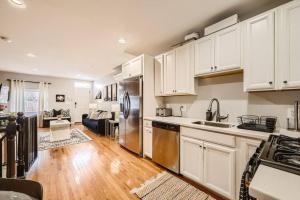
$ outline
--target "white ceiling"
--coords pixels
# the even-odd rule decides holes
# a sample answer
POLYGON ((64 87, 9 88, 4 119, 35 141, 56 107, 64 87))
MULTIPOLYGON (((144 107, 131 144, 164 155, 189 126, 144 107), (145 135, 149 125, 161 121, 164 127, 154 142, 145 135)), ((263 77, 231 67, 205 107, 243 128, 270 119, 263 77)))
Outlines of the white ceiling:
MULTIPOLYGON (((26 9, 13 7, 7 0, 0 0, 0 35, 8 36, 13 42, 8 44, 0 40, 0 70, 33 74, 94 80, 98 79, 112 71, 112 69, 136 55, 143 53, 154 55, 168 49, 171 45, 181 41, 184 35, 192 31, 201 31, 203 27, 234 13, 244 14, 263 9, 275 0, 26 0, 26 9), (123 46, 117 42, 120 37, 124 37, 129 42, 123 46), (36 58, 26 56, 27 52, 35 54, 36 58)), ((289 0, 278 0, 274 2, 281 3, 289 0)))

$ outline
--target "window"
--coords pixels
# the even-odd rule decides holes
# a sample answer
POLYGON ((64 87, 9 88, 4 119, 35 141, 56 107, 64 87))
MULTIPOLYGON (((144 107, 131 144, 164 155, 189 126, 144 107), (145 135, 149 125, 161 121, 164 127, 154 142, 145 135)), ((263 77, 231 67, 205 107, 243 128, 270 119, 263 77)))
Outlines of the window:
POLYGON ((1 85, 0 83, 0 103, 4 103, 4 104, 8 103, 8 99, 9 87, 5 85, 1 85))
POLYGON ((39 100, 39 90, 31 89, 25 89, 24 94, 24 111, 27 112, 33 112, 37 113, 38 112, 39 100))

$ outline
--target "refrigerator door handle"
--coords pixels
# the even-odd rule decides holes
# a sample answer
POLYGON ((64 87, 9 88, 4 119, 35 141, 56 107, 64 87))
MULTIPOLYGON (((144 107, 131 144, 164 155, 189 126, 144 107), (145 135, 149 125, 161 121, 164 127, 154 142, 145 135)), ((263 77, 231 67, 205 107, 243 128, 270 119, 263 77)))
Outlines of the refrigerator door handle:
POLYGON ((130 113, 131 107, 131 103, 129 94, 127 91, 127 102, 128 106, 127 119, 130 113))
POLYGON ((129 96, 127 91, 126 91, 125 95, 124 99, 125 97, 125 103, 124 101, 125 108, 124 115, 125 119, 127 119, 129 115, 129 111, 128 100, 129 96))

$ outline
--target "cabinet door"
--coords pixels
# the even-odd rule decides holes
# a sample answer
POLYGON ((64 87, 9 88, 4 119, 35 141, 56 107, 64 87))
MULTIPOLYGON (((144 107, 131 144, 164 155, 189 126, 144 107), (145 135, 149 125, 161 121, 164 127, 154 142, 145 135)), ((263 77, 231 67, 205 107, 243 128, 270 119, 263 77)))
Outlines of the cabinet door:
POLYGON ((146 127, 144 127, 143 136, 143 148, 144 156, 146 156, 150 158, 152 158, 152 128, 146 127))
POLYGON ((237 137, 237 149, 238 147, 237 155, 236 170, 236 189, 237 187, 236 194, 236 199, 239 199, 239 192, 238 188, 240 188, 240 186, 242 175, 248 162, 251 157, 255 152, 257 147, 260 145, 261 141, 261 140, 250 139, 242 138, 237 137))
POLYGON ((165 53, 164 58, 164 93, 170 95, 175 93, 175 78, 176 74, 175 63, 175 50, 165 53))
POLYGON ((124 79, 129 78, 130 68, 130 63, 129 62, 122 65, 122 78, 124 79))
POLYGON ((163 69, 164 71, 163 64, 163 55, 160 55, 155 57, 155 96, 162 96, 163 94, 164 79, 163 74, 164 76, 163 69))
POLYGON ((229 70, 236 69, 241 67, 240 61, 241 53, 240 55, 241 50, 240 33, 239 23, 235 25, 215 33, 215 70, 220 71, 224 71, 229 70))
POLYGON ((180 173, 185 176, 199 183, 203 183, 203 141, 185 137, 182 136, 180 140, 181 141, 180 146, 180 173))
POLYGON ((280 7, 279 18, 279 29, 277 30, 279 33, 279 71, 278 75, 280 80, 278 81, 280 89, 300 89, 300 1, 293 1, 280 7))
POLYGON ((270 11, 250 19, 244 22, 245 34, 243 63, 244 67, 244 86, 246 91, 254 91, 275 89, 274 75, 275 67, 274 55, 275 49, 274 37, 275 33, 274 28, 274 11, 270 11))
POLYGON ((176 73, 175 90, 176 94, 189 94, 194 93, 194 43, 190 43, 188 44, 183 46, 176 49, 176 73))
POLYGON ((141 57, 138 57, 134 59, 131 62, 130 60, 130 64, 129 77, 140 76, 143 74, 143 57, 139 56, 141 57))
POLYGON ((235 193, 235 149, 230 148, 218 145, 204 142, 204 173, 203 171, 204 178, 204 183, 206 186, 230 199, 234 199, 235 193))
POLYGON ((214 37, 212 36, 207 36, 200 39, 195 42, 195 75, 200 75, 209 73, 213 71, 214 67, 214 37))

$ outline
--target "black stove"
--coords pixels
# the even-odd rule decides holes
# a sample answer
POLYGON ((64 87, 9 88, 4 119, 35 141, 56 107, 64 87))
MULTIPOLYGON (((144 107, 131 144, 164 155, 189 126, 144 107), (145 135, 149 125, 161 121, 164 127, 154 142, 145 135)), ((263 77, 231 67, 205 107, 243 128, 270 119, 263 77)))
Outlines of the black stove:
POLYGON ((275 135, 271 135, 268 140, 267 143, 266 141, 259 157, 260 163, 268 166, 282 170, 299 175, 300 175, 300 138, 294 138, 282 135, 277 136, 275 135))
POLYGON ((295 174, 300 175, 300 138, 294 138, 282 135, 270 135, 267 141, 262 141, 260 145, 256 150, 249 160, 245 169, 242 176, 240 190, 240 195, 239 200, 256 200, 253 198, 249 195, 249 186, 260 164, 264 165, 285 171, 295 174))

